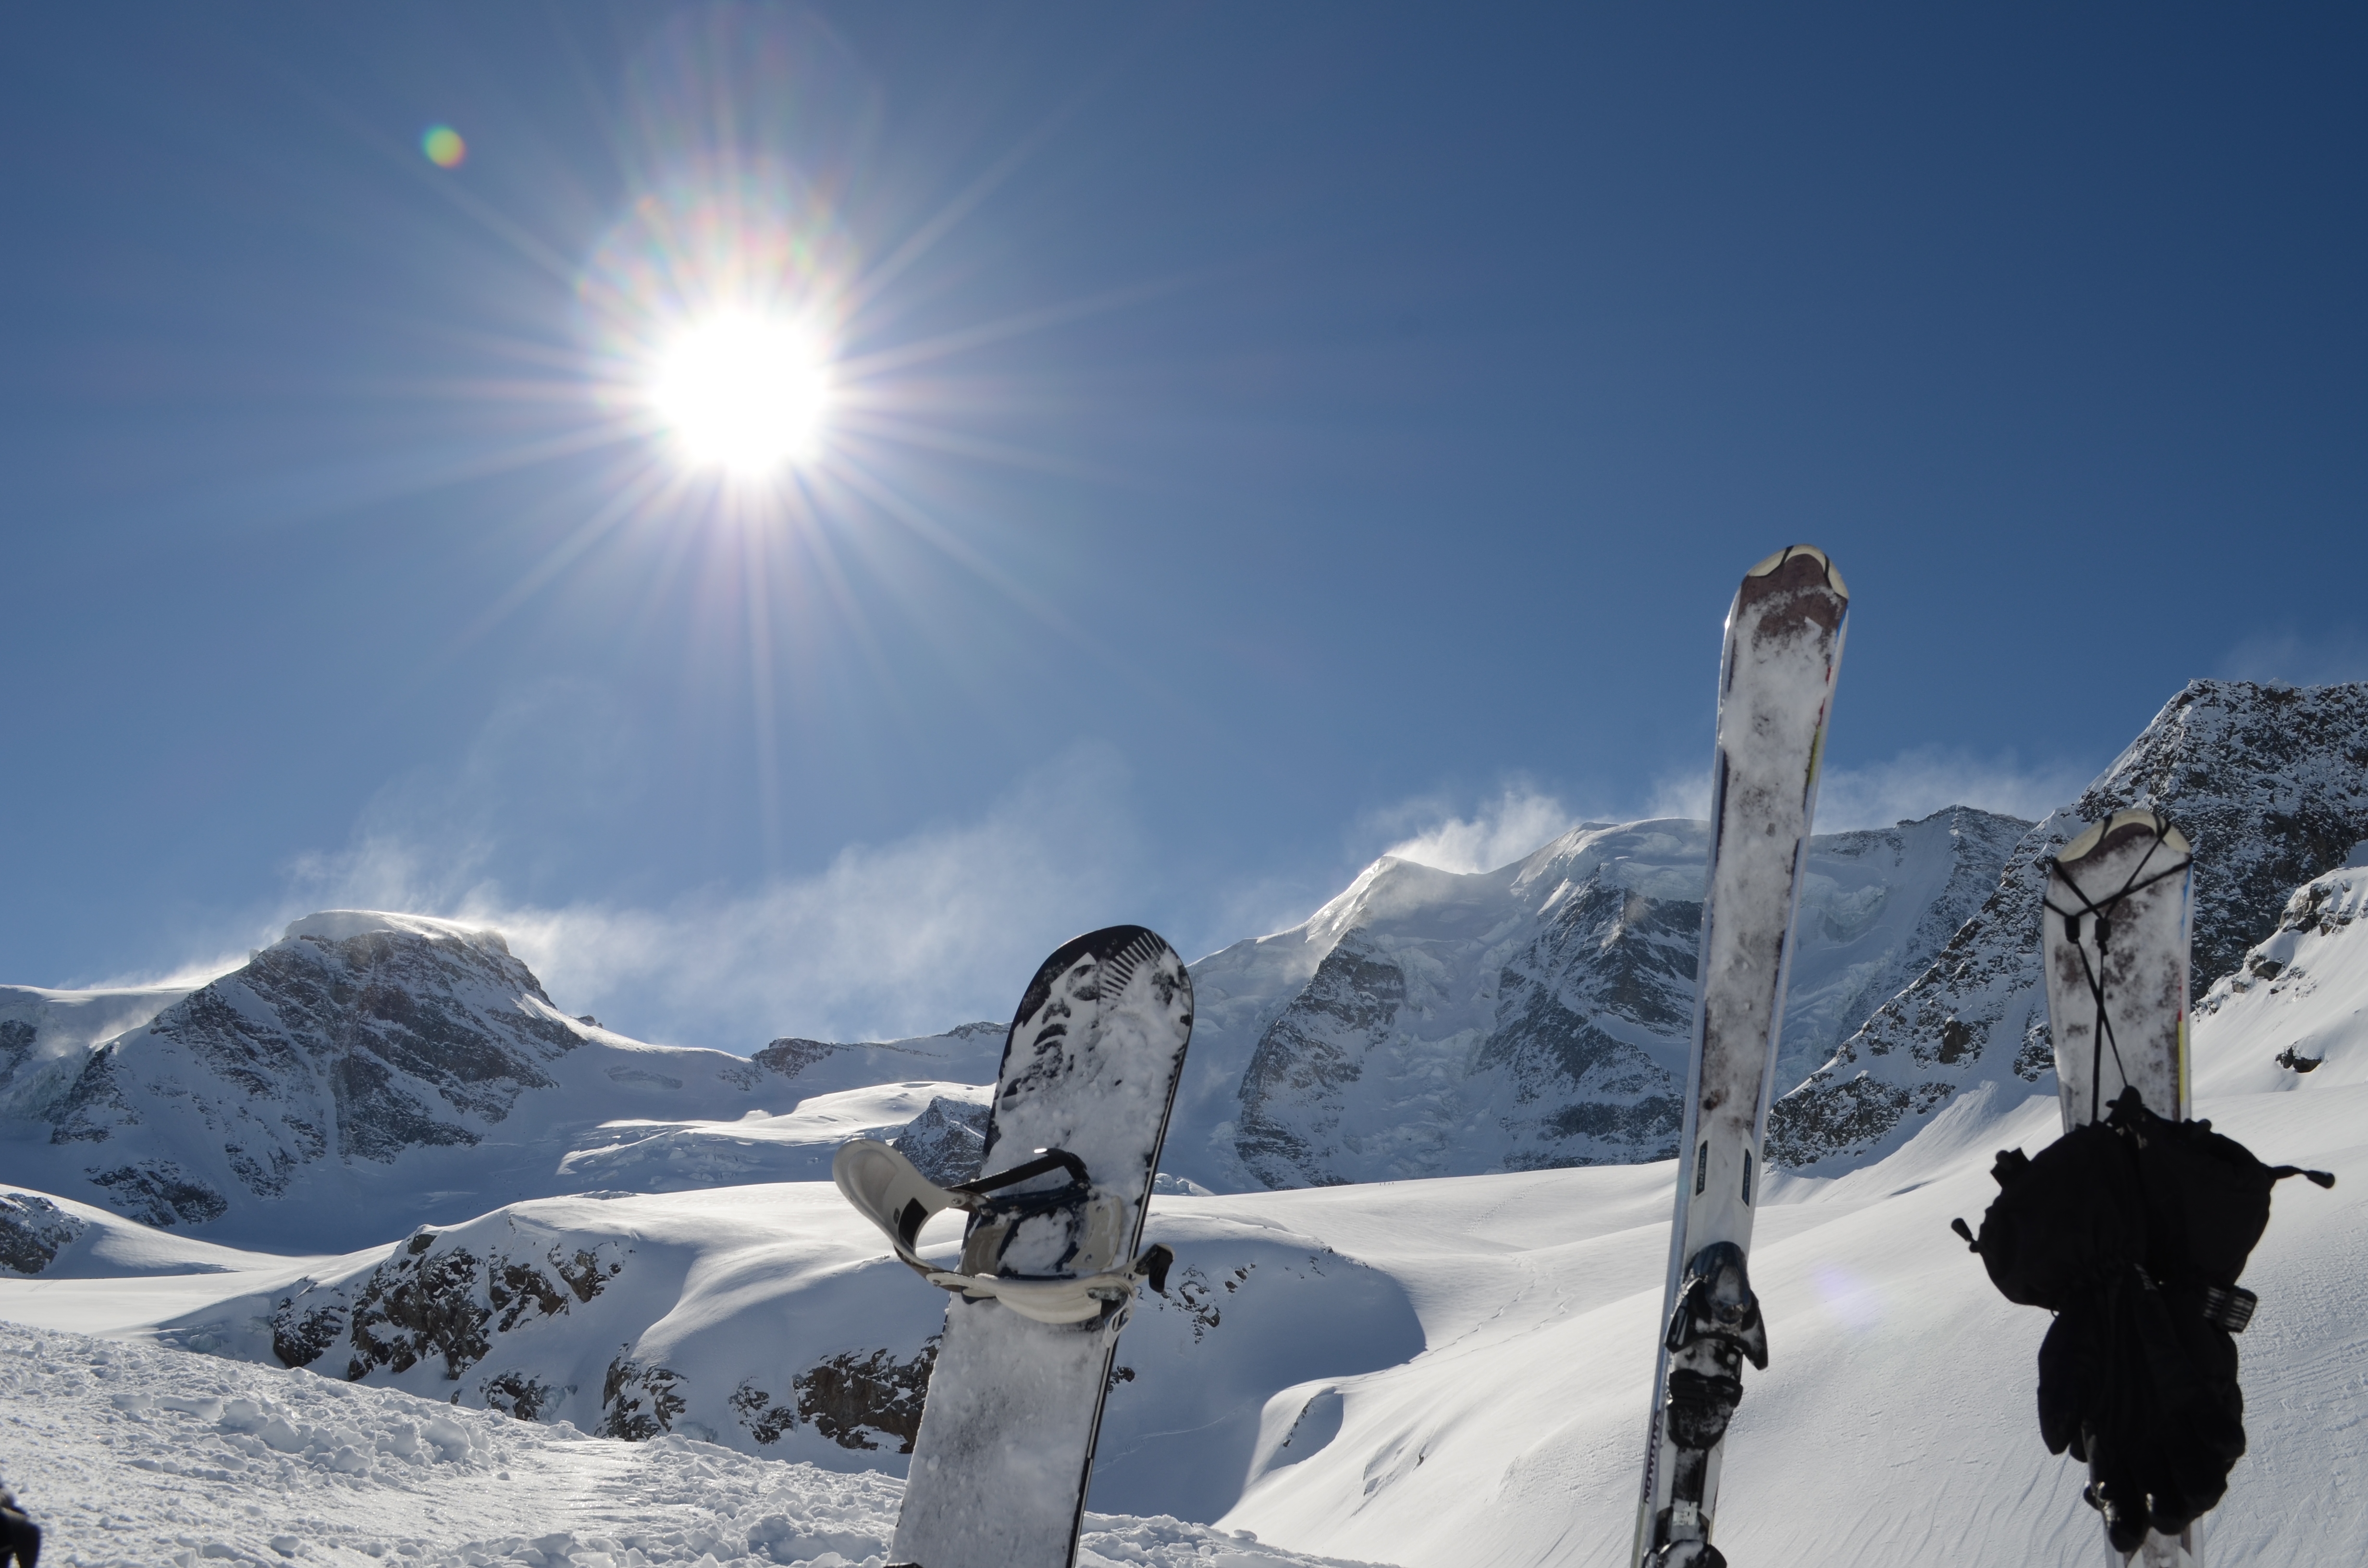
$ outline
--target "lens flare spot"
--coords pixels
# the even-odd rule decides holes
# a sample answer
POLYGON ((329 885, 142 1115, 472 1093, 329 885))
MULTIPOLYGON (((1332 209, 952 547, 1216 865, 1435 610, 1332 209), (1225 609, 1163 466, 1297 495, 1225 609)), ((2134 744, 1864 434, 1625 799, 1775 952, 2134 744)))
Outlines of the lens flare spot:
POLYGON ((752 312, 726 310, 687 327, 659 353, 650 390, 651 403, 692 461, 751 478, 810 456, 818 443, 831 389, 826 357, 814 333, 793 319, 752 312))
POLYGON ((428 128, 422 136, 421 144, 426 158, 439 167, 449 169, 459 166, 465 159, 467 152, 466 143, 459 132, 448 125, 438 124, 428 128))
POLYGON ((1826 1307, 1843 1326, 1858 1334, 1867 1333, 1880 1325, 1885 1314, 1884 1304, 1876 1285, 1844 1267, 1829 1265, 1816 1268, 1813 1279, 1826 1307))

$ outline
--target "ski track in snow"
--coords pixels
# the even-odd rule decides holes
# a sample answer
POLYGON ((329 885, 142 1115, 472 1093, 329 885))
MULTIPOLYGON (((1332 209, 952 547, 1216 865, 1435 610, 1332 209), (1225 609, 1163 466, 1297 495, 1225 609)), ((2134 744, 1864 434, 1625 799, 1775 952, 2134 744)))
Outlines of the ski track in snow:
MULTIPOLYGON (((636 1568, 642 1564, 813 1564, 814 1568, 880 1568, 903 1487, 894 1477, 757 1459, 673 1436, 635 1445, 445 1405, 404 1393, 130 1342, 0 1324, 0 1450, 7 1479, 46 1529, 43 1562, 65 1568, 191 1568, 208 1562, 636 1568)), ((1202 1525, 1089 1515, 1080 1568, 1315 1568, 1334 1561, 1281 1551, 1202 1525)))

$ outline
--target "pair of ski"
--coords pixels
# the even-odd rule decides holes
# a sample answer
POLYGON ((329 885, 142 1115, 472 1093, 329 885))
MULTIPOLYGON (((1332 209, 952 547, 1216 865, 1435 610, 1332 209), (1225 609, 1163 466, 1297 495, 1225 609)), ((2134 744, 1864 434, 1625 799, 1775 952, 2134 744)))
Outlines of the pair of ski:
MULTIPOLYGON (((1713 828, 1698 962, 1698 990, 1672 1233, 1633 1559, 1636 1568, 1725 1568, 1711 1539, 1725 1432, 1741 1396, 1741 1363, 1765 1369, 1769 1346, 1748 1262, 1804 856, 1812 827, 1820 761, 1849 608, 1847 586, 1824 553, 1805 545, 1779 552, 1747 574, 1729 615, 1721 667, 1713 828)), ((2186 1022, 2192 856, 2186 839, 2151 811, 2126 811, 2089 828, 2052 863, 2044 935, 2052 1031, 2066 1130, 2101 1119, 2125 1086, 2159 1114, 2179 1120, 2189 1115, 2186 1022)), ((2150 1568, 2201 1568, 2200 1531, 2192 1524, 2176 1539, 2150 1533, 2135 1557, 2150 1568)))

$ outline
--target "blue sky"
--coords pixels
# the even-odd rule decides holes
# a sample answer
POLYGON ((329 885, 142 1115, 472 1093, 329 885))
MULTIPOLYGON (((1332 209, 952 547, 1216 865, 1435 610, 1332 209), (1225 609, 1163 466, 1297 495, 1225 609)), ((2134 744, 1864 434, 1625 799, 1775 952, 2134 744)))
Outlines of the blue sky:
POLYGON ((1823 825, 1858 824, 1962 800, 2033 813, 2069 796, 2190 676, 2364 676, 2363 20, 2343 8, 1046 6, 586 6, 20 9, 0 52, 0 582, 2 978, 52 986, 170 972, 242 954, 306 908, 362 903, 501 920, 566 1004, 644 1037, 748 1050, 775 1033, 885 1034, 1003 1013, 1040 952, 1077 928, 1143 919, 1195 952, 1298 919, 1393 844, 1457 865, 1510 857, 1567 821, 1682 807, 1706 769, 1719 619, 1741 569, 1787 541, 1827 547, 1856 593, 1823 825), (636 355, 721 264, 657 243, 725 210, 774 239, 830 315, 845 398, 793 484, 758 493, 689 471, 637 410, 636 355), (432 124, 466 139, 457 168, 422 154, 432 124))

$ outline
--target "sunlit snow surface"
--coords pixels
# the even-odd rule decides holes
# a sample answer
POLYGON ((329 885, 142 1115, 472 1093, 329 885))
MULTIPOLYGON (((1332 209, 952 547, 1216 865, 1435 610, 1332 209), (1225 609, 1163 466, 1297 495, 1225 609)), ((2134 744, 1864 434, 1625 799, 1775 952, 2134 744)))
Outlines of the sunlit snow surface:
MULTIPOLYGON (((1272 1562, 1275 1549, 1426 1568, 1491 1562, 1619 1568, 1628 1549, 1673 1167, 1658 1164, 1155 1201, 1152 1228, 1203 1281, 1197 1302, 1148 1297, 1119 1352, 1138 1376, 1114 1390, 1095 1506, 1200 1517, 1207 1526, 1097 1520, 1087 1562, 1272 1562)), ((197 1272, 0 1281, 0 1316, 54 1326, 0 1330, 0 1471, 51 1528, 56 1562, 165 1562, 210 1545, 274 1562, 274 1535, 321 1562, 412 1541, 432 1562, 565 1560, 862 1562, 882 1550, 898 1494, 890 1456, 838 1452, 827 1470, 670 1437, 632 1446, 276 1367, 55 1332, 68 1322, 127 1330, 370 1261, 272 1258, 172 1241, 197 1272)), ((1716 1540, 1736 1565, 2105 1562, 2075 1466, 2044 1452, 2032 1418, 2033 1360, 2045 1315, 2003 1302, 1946 1223, 1987 1206, 1994 1151, 2050 1141, 2057 1112, 2044 1084, 2012 1103, 1977 1088, 1889 1159, 1837 1180, 1776 1179, 1758 1224, 1752 1273, 1768 1309, 1772 1365, 1751 1376, 1731 1437, 1716 1540)), ((2198 1111, 2269 1159, 2336 1169, 2334 1192, 2286 1182, 2244 1280, 2262 1300, 2241 1347, 2251 1449, 2206 1528, 2213 1565, 2357 1562, 2368 1545, 2368 1333, 2358 1312, 2368 1255, 2367 930, 2357 869, 2334 875, 2256 955, 2248 989, 2200 1000, 2195 1035, 2198 1111), (2305 1074, 2274 1061, 2290 1048, 2322 1065, 2305 1074)), ((578 1227, 558 1206, 576 1203, 671 1257, 630 1313, 552 1324, 549 1349, 602 1361, 623 1341, 698 1350, 705 1378, 829 1319, 885 1328, 934 1314, 934 1294, 860 1240, 821 1186, 793 1184, 497 1210, 578 1227)), ((175 1267, 165 1241, 75 1241, 90 1256, 175 1267)))
MULTIPOLYGON (((631 1445, 312 1376, 67 1333, 0 1324, 0 1401, 8 1480, 46 1527, 45 1563, 195 1566, 199 1562, 568 1565, 816 1563, 881 1564, 902 1487, 894 1479, 749 1458, 675 1436, 631 1445)), ((1088 1517, 1082 1568, 1314 1568, 1315 1560, 1174 1520, 1088 1517)))

